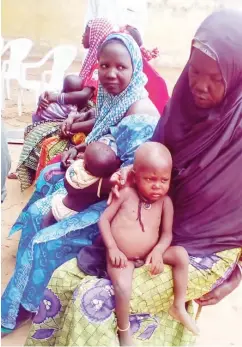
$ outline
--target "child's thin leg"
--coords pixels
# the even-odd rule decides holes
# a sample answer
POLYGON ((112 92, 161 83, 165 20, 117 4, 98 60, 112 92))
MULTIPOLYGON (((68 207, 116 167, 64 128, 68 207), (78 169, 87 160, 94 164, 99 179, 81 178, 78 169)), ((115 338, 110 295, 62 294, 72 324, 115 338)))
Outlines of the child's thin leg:
POLYGON ((164 263, 172 266, 173 279, 174 295, 174 301, 172 306, 169 312, 172 316, 183 324, 186 328, 192 332, 197 335, 199 332, 195 322, 186 311, 185 302, 188 280, 188 273, 189 259, 188 255, 186 251, 183 247, 178 246, 174 246, 168 248, 164 254, 163 259, 164 263))
POLYGON ((115 310, 117 319, 117 323, 119 335, 120 345, 123 346, 128 346, 133 345, 131 332, 130 328, 129 317, 129 309, 130 305, 129 305, 132 289, 132 281, 134 268, 134 264, 128 260, 127 268, 119 268, 113 267, 108 258, 107 261, 107 269, 114 288, 115 296, 115 310))
POLYGON ((48 213, 48 214, 45 215, 42 222, 42 228, 45 228, 54 224, 57 222, 53 215, 52 211, 51 209, 48 213))

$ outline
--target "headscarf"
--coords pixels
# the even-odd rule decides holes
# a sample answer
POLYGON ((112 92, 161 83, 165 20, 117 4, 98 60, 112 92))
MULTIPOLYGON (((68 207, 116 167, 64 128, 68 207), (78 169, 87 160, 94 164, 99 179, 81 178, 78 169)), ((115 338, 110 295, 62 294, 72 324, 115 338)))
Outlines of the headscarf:
POLYGON ((93 66, 97 61, 97 55, 98 49, 100 45, 103 41, 113 30, 112 24, 106 19, 102 18, 96 18, 98 19, 90 20, 87 25, 90 27, 90 33, 89 44, 90 46, 88 52, 81 69, 80 75, 83 79, 84 80, 88 77, 93 67, 93 66))
POLYGON ((117 125, 125 115, 127 111, 133 103, 143 98, 147 95, 144 87, 147 81, 147 79, 143 72, 143 66, 141 53, 137 44, 131 36, 126 34, 116 33, 108 36, 104 42, 114 39, 120 40, 126 47, 130 55, 133 67, 133 72, 131 80, 127 88, 118 95, 112 95, 107 92, 99 82, 97 101, 96 119, 94 127, 91 133, 87 136, 86 141, 88 143, 98 140, 102 136, 108 134, 111 126, 117 125))
POLYGON ((143 71, 147 78, 147 82, 145 87, 149 95, 149 98, 155 106, 161 115, 168 100, 169 100, 169 96, 165 80, 160 76, 158 72, 154 69, 152 65, 149 64, 149 61, 159 56, 159 51, 157 47, 152 50, 148 50, 142 46, 143 44, 141 36, 139 32, 136 28, 129 25, 127 25, 119 29, 121 33, 122 32, 131 35, 139 46, 141 51, 141 53, 143 60, 143 71))
POLYGON ((242 169, 242 18, 242 11, 222 10, 211 15, 203 22, 195 35, 195 41, 200 43, 216 56, 225 84, 225 96, 220 105, 210 109, 199 109, 194 104, 188 82, 188 72, 189 64, 186 65, 174 89, 173 94, 158 125, 153 138, 154 141, 163 141, 171 151, 173 157, 174 175, 172 190, 175 210, 174 219, 174 243, 184 246, 190 254, 199 255, 204 255, 236 247, 242 247, 242 177, 240 173, 242 169))

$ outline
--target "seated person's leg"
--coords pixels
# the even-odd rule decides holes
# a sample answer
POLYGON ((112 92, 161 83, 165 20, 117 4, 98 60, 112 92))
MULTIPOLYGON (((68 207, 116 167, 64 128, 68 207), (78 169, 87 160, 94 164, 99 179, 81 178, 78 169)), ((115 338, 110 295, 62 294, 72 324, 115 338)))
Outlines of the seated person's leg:
POLYGON ((189 257, 186 251, 183 247, 178 246, 174 246, 168 248, 165 252, 163 257, 164 263, 172 266, 173 281, 174 293, 174 300, 169 312, 172 317, 179 321, 189 330, 193 332, 196 336, 199 332, 199 331, 194 320, 190 316, 187 312, 185 307, 187 286, 188 286, 188 275, 189 257))
POLYGON ((132 338, 132 333, 130 327, 129 317, 130 305, 130 301, 132 290, 132 277, 133 279, 134 264, 130 260, 125 268, 118 268, 113 266, 107 256, 107 270, 114 288, 115 296, 115 311, 117 319, 117 324, 119 336, 120 344, 122 346, 129 346, 133 345, 132 338))

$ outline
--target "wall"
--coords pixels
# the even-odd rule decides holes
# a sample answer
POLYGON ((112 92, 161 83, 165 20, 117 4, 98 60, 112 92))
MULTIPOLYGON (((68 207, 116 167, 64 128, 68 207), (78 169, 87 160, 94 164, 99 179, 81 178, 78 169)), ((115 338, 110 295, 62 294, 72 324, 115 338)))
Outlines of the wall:
MULTIPOLYGON (((80 46, 80 38, 82 34, 84 25, 84 19, 87 7, 87 0, 2 0, 2 34, 5 39, 10 39, 23 36, 31 38, 35 44, 32 54, 40 56, 50 48, 61 43, 72 43, 79 47, 79 58, 83 52, 80 46)), ((157 65, 168 66, 183 66, 189 54, 191 40, 197 28, 203 19, 210 13, 217 9, 225 7, 242 7, 242 0, 148 0, 147 24, 145 27, 145 33, 144 42, 148 48, 159 47, 162 56, 157 61, 157 65)))
POLYGON ((190 49, 191 41, 198 27, 205 18, 211 13, 216 10, 229 7, 239 9, 237 8, 242 8, 242 0, 150 0, 148 3, 148 17, 149 19, 145 34, 145 41, 151 47, 158 45, 161 53, 158 64, 162 66, 167 66, 178 67, 183 66, 187 60, 190 53, 190 49))
POLYGON ((6 0, 2 0, 2 36, 6 39, 10 39, 22 37, 26 37, 32 39, 35 45, 31 54, 35 56, 41 56, 50 48, 58 44, 69 43, 80 47, 80 40, 83 32, 84 22, 84 17, 86 12, 87 0, 6 0))

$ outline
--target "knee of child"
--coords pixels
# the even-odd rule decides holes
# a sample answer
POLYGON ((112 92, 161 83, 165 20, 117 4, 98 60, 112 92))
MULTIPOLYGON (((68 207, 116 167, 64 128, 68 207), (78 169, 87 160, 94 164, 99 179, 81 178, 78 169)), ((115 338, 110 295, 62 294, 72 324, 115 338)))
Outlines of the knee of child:
POLYGON ((174 252, 174 257, 180 265, 187 266, 188 266, 189 262, 189 257, 187 252, 184 247, 180 246, 175 246, 173 250, 174 252))
POLYGON ((123 296, 129 296, 129 294, 131 290, 131 283, 128 283, 127 279, 126 279, 121 276, 119 276, 119 278, 113 283, 114 289, 116 294, 119 294, 123 296))

